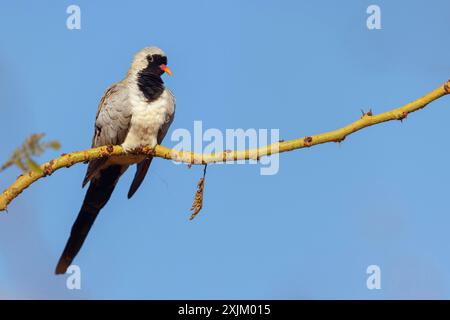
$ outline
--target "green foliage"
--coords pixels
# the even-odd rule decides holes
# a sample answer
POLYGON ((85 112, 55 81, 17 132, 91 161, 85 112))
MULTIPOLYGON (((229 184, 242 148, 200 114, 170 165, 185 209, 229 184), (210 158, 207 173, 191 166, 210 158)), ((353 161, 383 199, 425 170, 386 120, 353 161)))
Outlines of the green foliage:
POLYGON ((38 164, 32 158, 43 154, 47 149, 52 149, 56 150, 60 149, 60 144, 58 141, 54 141, 42 142, 41 140, 45 135, 42 133, 30 135, 21 146, 14 150, 9 160, 7 160, 0 168, 0 172, 10 167, 16 165, 22 172, 32 171, 40 173, 43 171, 38 164))

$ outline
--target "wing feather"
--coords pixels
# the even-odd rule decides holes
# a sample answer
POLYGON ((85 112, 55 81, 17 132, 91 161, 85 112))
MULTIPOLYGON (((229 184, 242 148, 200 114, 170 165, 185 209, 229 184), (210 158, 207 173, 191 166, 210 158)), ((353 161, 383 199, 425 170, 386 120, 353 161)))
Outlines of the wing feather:
MULTIPOLYGON (((128 90, 126 86, 120 82, 115 84, 114 84, 107 89, 100 102, 96 116, 94 136, 92 143, 92 147, 96 147, 108 145, 118 145, 123 143, 128 132, 131 118, 131 111, 128 104, 128 90)), ((83 187, 91 180, 107 160, 106 158, 90 161, 88 167, 86 175, 83 181, 83 187)))

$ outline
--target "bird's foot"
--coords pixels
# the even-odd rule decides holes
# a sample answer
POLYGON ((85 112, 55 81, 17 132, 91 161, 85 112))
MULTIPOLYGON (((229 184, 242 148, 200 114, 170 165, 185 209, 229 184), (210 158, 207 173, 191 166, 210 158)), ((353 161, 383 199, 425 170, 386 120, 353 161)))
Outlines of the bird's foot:
POLYGON ((154 147, 153 147, 146 145, 132 146, 128 146, 123 144, 122 147, 125 152, 132 155, 140 155, 149 153, 153 151, 154 147))

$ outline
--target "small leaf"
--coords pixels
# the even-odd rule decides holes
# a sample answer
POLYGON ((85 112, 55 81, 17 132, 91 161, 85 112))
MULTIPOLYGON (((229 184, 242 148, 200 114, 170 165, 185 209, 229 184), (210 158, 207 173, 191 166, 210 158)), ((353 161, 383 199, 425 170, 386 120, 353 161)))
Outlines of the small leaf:
POLYGON ((41 174, 43 172, 39 165, 30 158, 28 157, 27 156, 26 161, 27 165, 30 170, 36 173, 41 174))
POLYGON ((20 158, 16 158, 18 159, 14 159, 14 163, 18 168, 24 172, 28 170, 27 167, 20 158))
POLYGON ((49 141, 49 145, 52 149, 56 150, 59 150, 61 148, 61 144, 57 141, 51 141, 50 143, 49 141))
POLYGON ((1 171, 15 164, 21 171, 25 172, 30 170, 34 172, 41 173, 43 172, 39 166, 32 158, 32 156, 38 156, 44 153, 48 149, 52 149, 56 150, 60 149, 61 145, 58 141, 55 140, 47 142, 41 142, 41 140, 44 136, 43 132, 37 134, 33 134, 28 137, 23 144, 14 151, 9 160, 8 160, 0 167, 0 171, 1 171))
POLYGON ((10 160, 9 160, 3 164, 2 165, 0 168, 0 172, 6 169, 15 164, 14 161, 13 162, 11 158, 10 160))

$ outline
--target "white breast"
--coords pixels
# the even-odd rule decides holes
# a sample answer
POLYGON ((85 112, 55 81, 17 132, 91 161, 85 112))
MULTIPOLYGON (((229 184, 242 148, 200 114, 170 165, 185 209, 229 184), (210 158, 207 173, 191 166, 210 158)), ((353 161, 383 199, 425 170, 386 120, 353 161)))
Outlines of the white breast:
POLYGON ((156 147, 158 133, 161 127, 174 112, 174 105, 172 97, 168 90, 166 89, 157 100, 150 103, 146 102, 142 95, 138 93, 131 92, 129 97, 132 108, 132 116, 129 131, 122 146, 126 151, 130 151, 139 147, 145 146, 156 147))

